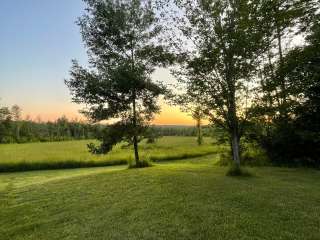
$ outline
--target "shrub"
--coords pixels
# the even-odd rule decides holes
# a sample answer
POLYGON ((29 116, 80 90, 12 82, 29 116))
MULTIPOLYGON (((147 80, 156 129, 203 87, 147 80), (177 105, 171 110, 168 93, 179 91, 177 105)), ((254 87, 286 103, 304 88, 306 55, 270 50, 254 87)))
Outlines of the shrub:
POLYGON ((242 165, 251 166, 267 166, 271 164, 271 162, 266 153, 259 145, 251 143, 246 143, 248 144, 244 144, 244 148, 243 146, 240 158, 241 156, 241 161, 242 165))
MULTIPOLYGON (((241 165, 248 166, 267 166, 271 164, 271 163, 267 155, 263 149, 259 146, 255 144, 250 143, 246 143, 241 146, 240 158, 241 160, 241 165)), ((219 160, 217 164, 220 166, 229 166, 233 164, 232 155, 230 150, 228 150, 220 154, 220 156, 219 160)))
POLYGON ((226 151, 220 154, 219 157, 219 162, 218 160, 217 165, 222 166, 228 166, 232 165, 232 156, 230 150, 226 150, 226 151))

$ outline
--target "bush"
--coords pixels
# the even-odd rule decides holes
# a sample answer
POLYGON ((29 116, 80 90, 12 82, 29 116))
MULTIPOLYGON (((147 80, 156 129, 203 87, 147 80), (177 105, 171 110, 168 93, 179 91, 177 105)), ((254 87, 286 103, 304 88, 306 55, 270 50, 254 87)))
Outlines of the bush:
POLYGON ((299 129, 299 127, 294 124, 289 123, 286 125, 281 125, 274 129, 270 135, 266 137, 262 138, 262 145, 265 149, 267 153, 273 164, 281 166, 290 166, 297 167, 301 166, 310 167, 320 167, 319 154, 320 156, 320 134, 316 130, 311 130, 299 129))
POLYGON ((259 145, 252 143, 245 143, 242 149, 241 156, 240 155, 242 165, 249 166, 266 166, 271 165, 271 162, 266 153, 259 145))
POLYGON ((232 157, 230 150, 229 150, 227 151, 226 151, 220 154, 219 157, 219 162, 218 160, 217 165, 222 166, 228 166, 232 165, 233 162, 232 157))
MULTIPOLYGON (((265 152, 260 146, 253 144, 246 143, 241 146, 240 158, 241 160, 241 165, 246 166, 267 166, 271 164, 270 160, 265 152)), ((230 150, 229 150, 220 154, 220 156, 219 160, 217 164, 220 166, 229 166, 233 164, 232 155, 230 150)))

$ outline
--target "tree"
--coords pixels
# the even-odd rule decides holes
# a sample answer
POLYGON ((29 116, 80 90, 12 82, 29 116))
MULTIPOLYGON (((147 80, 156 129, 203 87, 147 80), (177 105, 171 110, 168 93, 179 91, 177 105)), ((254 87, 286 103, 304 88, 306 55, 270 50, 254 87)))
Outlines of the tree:
POLYGON ((246 118, 246 103, 248 98, 250 83, 254 74, 260 55, 265 51, 264 34, 262 22, 260 16, 263 5, 261 1, 238 0, 198 1, 176 1, 178 5, 184 13, 183 19, 179 21, 180 25, 178 27, 181 31, 186 43, 184 45, 189 47, 179 54, 180 60, 180 70, 181 76, 180 83, 185 85, 189 92, 202 96, 200 104, 206 108, 206 113, 212 122, 221 126, 226 129, 229 134, 233 158, 236 167, 240 168, 239 144, 243 129, 243 123, 246 118), (187 51, 192 45, 191 51, 187 51))
POLYGON ((285 75, 283 68, 285 64, 285 54, 291 50, 290 45, 290 41, 308 32, 309 32, 311 24, 314 19, 316 10, 319 8, 319 4, 317 0, 293 0, 289 1, 285 0, 269 0, 264 2, 264 6, 262 10, 263 18, 266 19, 264 29, 267 30, 267 35, 268 53, 262 76, 262 85, 264 96, 269 112, 272 116, 273 120, 277 118, 285 123, 290 117, 290 110, 291 102, 288 90, 289 86, 289 80, 285 75))
POLYGON ((202 121, 204 117, 204 114, 201 108, 201 106, 197 106, 192 112, 192 118, 195 119, 196 123, 197 133, 197 141, 198 145, 202 145, 203 141, 202 128, 202 121))
MULTIPOLYGON (((178 93, 174 93, 173 91, 168 91, 167 96, 169 104, 176 105, 180 107, 181 111, 188 113, 189 113, 196 123, 196 129, 197 141, 198 145, 202 145, 203 141, 202 126, 202 120, 206 118, 205 112, 205 108, 201 106, 201 100, 200 102, 201 96, 197 95, 199 93, 197 92, 189 92, 188 89, 179 88, 179 84, 175 86, 175 89, 179 89, 178 93)), ((173 72, 174 74, 177 79, 180 79, 181 76, 179 71, 173 72)))
POLYGON ((12 117, 15 122, 15 129, 16 141, 19 141, 20 139, 20 135, 21 121, 20 123, 21 119, 21 112, 22 112, 21 108, 17 105, 13 105, 11 108, 11 113, 12 117))
POLYGON ((319 18, 316 13, 320 6, 318 1, 309 0, 303 1, 295 1, 271 0, 265 2, 264 15, 270 21, 265 21, 267 33, 267 46, 268 50, 260 67, 260 72, 257 77, 261 80, 260 84, 257 88, 257 95, 250 112, 251 121, 254 126, 253 130, 249 135, 254 139, 266 150, 269 155, 271 160, 277 163, 291 164, 302 156, 313 155, 316 151, 315 143, 317 138, 314 134, 317 134, 317 124, 312 124, 316 118, 316 109, 310 112, 306 103, 314 101, 309 101, 309 94, 311 89, 318 89, 315 87, 317 80, 317 57, 318 53, 316 39, 320 36, 315 32, 316 27, 319 23, 319 18), (314 129, 311 135, 309 131, 307 125, 314 129), (311 113, 307 118, 307 114, 301 114, 302 112, 311 113), (296 39, 304 39, 299 41, 296 39))
POLYGON ((125 1, 107 0, 83 0, 87 5, 86 13, 78 20, 83 40, 86 44, 90 66, 86 68, 82 67, 74 60, 70 73, 71 77, 66 83, 71 91, 74 102, 86 104, 89 108, 82 111, 93 121, 110 120, 117 121, 108 126, 101 138, 102 142, 99 148, 91 144, 88 148, 95 153, 108 153, 116 143, 122 141, 132 141, 134 146, 134 153, 137 167, 139 164, 138 144, 154 115, 160 111, 157 101, 157 97, 164 93, 165 89, 161 84, 153 82, 150 76, 157 66, 163 66, 170 62, 171 56, 157 39, 161 32, 161 27, 157 25, 157 18, 153 10, 152 1, 129 0, 125 1))
POLYGON ((274 123, 272 130, 267 136, 262 136, 262 145, 275 163, 282 164, 296 164, 320 167, 319 157, 320 151, 320 94, 320 30, 319 17, 311 24, 312 28, 306 39, 306 45, 297 47, 289 51, 284 58, 282 67, 283 75, 287 82, 287 93, 290 100, 290 119, 284 124, 274 123))
POLYGON ((13 120, 16 121, 20 121, 21 119, 21 112, 22 112, 21 108, 17 105, 13 105, 11 108, 11 112, 13 120))
POLYGON ((12 120, 12 116, 10 111, 8 107, 1 107, 0 110, 0 143, 4 143, 11 142, 11 134, 12 120))

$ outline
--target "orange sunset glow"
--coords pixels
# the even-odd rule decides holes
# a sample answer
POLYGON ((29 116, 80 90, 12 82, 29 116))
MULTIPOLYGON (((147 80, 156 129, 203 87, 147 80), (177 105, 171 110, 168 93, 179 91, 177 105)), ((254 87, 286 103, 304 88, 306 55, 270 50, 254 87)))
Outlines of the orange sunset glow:
MULTIPOLYGON (((67 104, 55 105, 38 104, 37 106, 33 106, 28 109, 23 109, 23 118, 29 118, 33 119, 37 121, 41 120, 42 121, 54 121, 58 118, 65 115, 68 119, 73 120, 71 119, 85 120, 85 117, 78 111, 81 109, 78 105, 71 103, 67 104)), ((191 116, 187 113, 183 112, 177 107, 169 106, 163 103, 161 105, 161 113, 156 115, 152 123, 156 125, 194 125, 194 121, 191 116)))

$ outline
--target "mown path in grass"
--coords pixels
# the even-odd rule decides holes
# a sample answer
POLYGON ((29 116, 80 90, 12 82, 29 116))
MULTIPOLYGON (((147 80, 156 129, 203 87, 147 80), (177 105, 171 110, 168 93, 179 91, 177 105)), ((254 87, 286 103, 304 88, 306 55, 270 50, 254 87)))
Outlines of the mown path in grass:
POLYGON ((207 156, 190 160, 176 161, 158 164, 150 168, 129 170, 121 167, 107 168, 61 170, 0 174, 0 235, 2 240, 32 239, 142 239, 190 240, 201 239, 289 239, 320 239, 320 172, 312 169, 262 168, 249 169, 255 176, 248 178, 225 177, 226 168, 215 166, 215 156, 207 156))
MULTIPOLYGON (((0 172, 9 172, 33 170, 59 169, 91 167, 121 165, 125 165, 133 156, 133 152, 132 148, 123 148, 123 144, 118 145, 109 153, 105 155, 94 155, 88 152, 87 144, 93 141, 84 140, 82 141, 52 142, 48 143, 13 144, 5 145, 0 145, 0 172)), ((203 156, 214 153, 221 152, 224 148, 223 146, 213 145, 211 138, 205 138, 205 142, 202 146, 198 146, 194 137, 161 137, 156 143, 152 144, 141 143, 139 147, 141 159, 149 159, 156 162, 162 161, 196 157, 203 156)))

